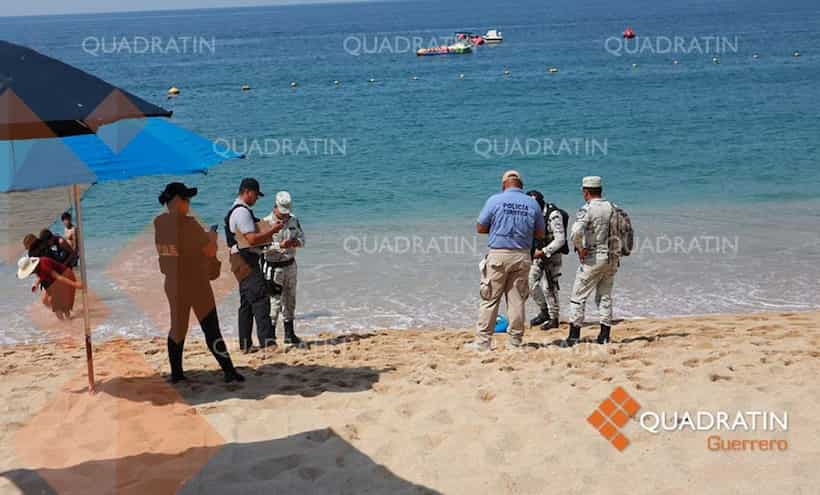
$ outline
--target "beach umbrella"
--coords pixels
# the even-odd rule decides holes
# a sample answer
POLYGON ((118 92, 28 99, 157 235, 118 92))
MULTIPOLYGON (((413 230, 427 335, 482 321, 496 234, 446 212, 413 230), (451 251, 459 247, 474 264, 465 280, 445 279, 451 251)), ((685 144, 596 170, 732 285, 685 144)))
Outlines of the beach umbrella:
POLYGON ((79 69, 25 47, 0 40, 0 92, 4 101, 0 109, 11 112, 18 111, 17 115, 5 115, 0 124, 0 139, 21 139, 44 138, 92 133, 102 125, 128 118, 159 117, 171 117, 171 112, 137 97, 79 69), (29 112, 21 112, 16 100, 22 101, 29 112))
POLYGON ((230 150, 217 148, 211 141, 169 122, 171 112, 150 103, 81 70, 22 46, 0 40, 0 193, 18 193, 69 186, 76 218, 81 277, 84 283, 82 293, 85 342, 90 390, 94 389, 94 376, 85 256, 85 239, 82 228, 81 185, 160 174, 175 175, 205 172, 208 168, 228 159, 241 157, 230 150))

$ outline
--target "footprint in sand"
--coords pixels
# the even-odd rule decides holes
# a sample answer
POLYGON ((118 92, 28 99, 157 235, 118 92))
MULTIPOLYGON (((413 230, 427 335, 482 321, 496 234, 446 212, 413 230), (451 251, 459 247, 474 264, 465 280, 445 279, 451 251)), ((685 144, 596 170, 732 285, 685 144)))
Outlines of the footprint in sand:
POLYGON ((452 425, 454 422, 453 418, 447 410, 441 409, 427 417, 432 421, 439 424, 448 425, 452 425))
POLYGON ((343 429, 345 437, 349 440, 359 440, 360 438, 359 432, 357 427, 353 424, 345 424, 343 429))
POLYGON ((477 396, 481 401, 485 402, 489 402, 493 400, 496 396, 496 394, 490 391, 486 390, 479 390, 477 396))
POLYGON ((297 472, 300 478, 306 481, 314 481, 324 475, 324 471, 318 468, 314 467, 303 467, 299 468, 297 472))
POLYGON ((248 471, 251 477, 260 481, 272 480, 284 472, 291 470, 299 466, 304 462, 304 456, 295 454, 290 456, 281 457, 270 460, 264 460, 251 467, 248 471))
POLYGON ((376 423, 382 412, 381 408, 376 410, 372 410, 363 412, 357 415, 355 418, 357 422, 369 424, 376 423))
POLYGON ((400 415, 407 418, 411 418, 415 413, 415 409, 414 404, 410 403, 400 404, 396 409, 396 412, 400 415))

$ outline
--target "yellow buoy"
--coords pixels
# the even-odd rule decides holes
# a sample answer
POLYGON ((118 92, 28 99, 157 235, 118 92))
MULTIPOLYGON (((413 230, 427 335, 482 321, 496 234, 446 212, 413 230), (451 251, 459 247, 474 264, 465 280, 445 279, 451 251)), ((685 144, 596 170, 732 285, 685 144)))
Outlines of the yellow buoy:
POLYGON ((168 95, 178 95, 180 94, 180 90, 176 87, 171 87, 167 92, 168 95))

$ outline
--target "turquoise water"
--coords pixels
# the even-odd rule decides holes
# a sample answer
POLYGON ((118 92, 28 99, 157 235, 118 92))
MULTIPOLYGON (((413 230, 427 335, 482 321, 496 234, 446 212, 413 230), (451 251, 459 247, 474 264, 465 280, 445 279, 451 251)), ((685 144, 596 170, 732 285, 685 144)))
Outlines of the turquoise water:
MULTIPOLYGON (((528 187, 536 187, 570 211, 580 206, 579 178, 590 173, 604 176, 608 194, 633 212, 643 236, 720 236, 738 241, 736 250, 699 261, 690 251, 673 258, 656 248, 629 261, 622 280, 622 316, 637 316, 817 307, 820 95, 820 7, 815 1, 700 1, 555 2, 477 0, 465 6, 426 1, 280 7, 177 12, 0 19, 3 36, 74 64, 174 111, 175 121, 212 139, 232 143, 319 141, 336 152, 250 154, 246 160, 223 164, 204 176, 183 178, 201 189, 193 208, 209 223, 220 222, 243 175, 257 176, 266 190, 289 189, 313 245, 304 252, 300 305, 306 325, 317 330, 393 326, 468 325, 474 319, 477 249, 371 254, 367 263, 347 252, 345 239, 379 236, 456 236, 471 243, 473 218, 488 195, 497 189, 501 171, 512 166, 523 172, 528 187), (505 43, 458 57, 415 57, 405 40, 440 40, 463 28, 478 32, 497 27, 504 33, 505 43), (606 49, 628 24, 647 40, 721 38, 730 44, 724 52, 647 50, 615 56, 606 49), (166 42, 186 35, 214 41, 198 53, 88 53, 97 39, 111 47, 114 38, 159 37, 166 42), (514 145, 545 141, 593 143, 593 152, 520 152, 514 145), (164 92, 173 85, 181 88, 181 96, 167 101, 164 92), (797 248, 800 256, 782 258, 797 248)), ((143 230, 158 210, 156 197, 167 176, 94 186, 85 197, 87 227, 98 265, 104 266, 132 235, 143 230)), ((19 283, 4 276, 3 291, 19 304, 19 283)), ((115 315, 110 328, 132 323, 133 315, 115 315)), ((571 287, 572 260, 568 260, 562 284, 571 287)), ((224 302, 230 321, 235 301, 224 302)))

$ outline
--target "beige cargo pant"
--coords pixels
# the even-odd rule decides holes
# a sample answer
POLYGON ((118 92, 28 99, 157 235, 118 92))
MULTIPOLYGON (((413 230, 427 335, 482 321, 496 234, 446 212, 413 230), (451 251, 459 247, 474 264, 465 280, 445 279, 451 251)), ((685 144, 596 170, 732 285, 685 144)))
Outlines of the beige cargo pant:
POLYGON ((617 259, 611 262, 604 256, 589 255, 579 266, 576 276, 570 301, 570 324, 577 326, 582 326, 584 322, 586 303, 589 297, 595 292, 595 301, 597 305, 601 324, 612 326, 612 294, 614 283, 614 278, 619 266, 617 259))
POLYGON ((296 262, 288 266, 274 269, 273 277, 273 281, 282 287, 281 292, 271 297, 271 319, 275 327, 281 313, 283 321, 293 321, 295 317, 297 278, 298 272, 296 262))
POLYGON ((489 346, 492 339, 502 297, 506 297, 509 324, 508 333, 511 343, 515 345, 521 343, 524 334, 525 312, 525 305, 529 293, 528 276, 531 265, 530 250, 513 250, 491 249, 481 265, 480 284, 480 296, 479 315, 477 327, 478 335, 477 344, 489 346))

